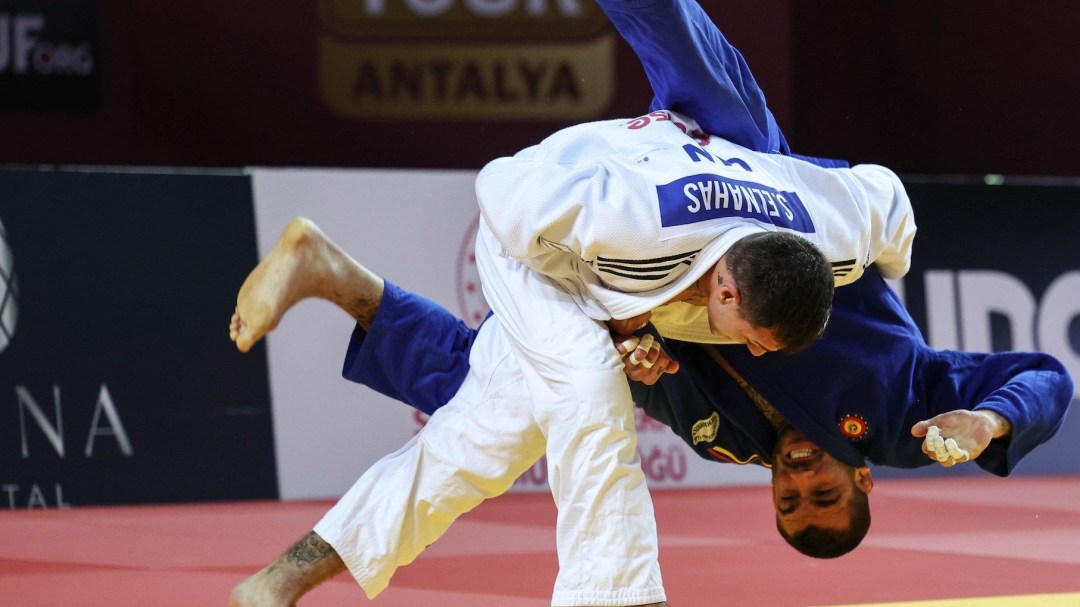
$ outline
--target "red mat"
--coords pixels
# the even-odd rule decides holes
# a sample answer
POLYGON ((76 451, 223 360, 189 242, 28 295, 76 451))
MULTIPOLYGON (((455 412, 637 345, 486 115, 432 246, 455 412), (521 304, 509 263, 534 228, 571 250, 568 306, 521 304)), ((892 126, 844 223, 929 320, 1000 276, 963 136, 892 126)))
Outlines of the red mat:
MULTIPOLYGON (((874 526, 861 548, 832 562, 807 559, 788 548, 775 532, 768 490, 764 487, 655 492, 665 582, 672 607, 743 605, 798 607, 955 598, 1080 592, 1080 476, 1007 478, 983 476, 949 479, 880 481, 872 496, 874 526)), ((328 502, 198 504, 194 505, 0 511, 0 605, 23 607, 226 605, 230 587, 280 554, 307 531, 329 506, 328 502)), ((371 604, 379 606, 545 607, 556 570, 553 536, 555 510, 548 495, 513 494, 485 504, 462 519, 410 567, 400 570, 389 589, 371 604)), ((300 604, 329 606, 369 604, 350 577, 341 575, 304 598, 300 604)))

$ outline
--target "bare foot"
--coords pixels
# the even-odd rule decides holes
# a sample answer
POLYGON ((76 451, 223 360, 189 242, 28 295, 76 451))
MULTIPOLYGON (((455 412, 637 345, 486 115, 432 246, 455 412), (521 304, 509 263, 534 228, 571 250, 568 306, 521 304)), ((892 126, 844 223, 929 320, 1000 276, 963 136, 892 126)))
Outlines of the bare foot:
POLYGON ((326 580, 345 571, 345 564, 331 546, 314 532, 310 532, 276 560, 257 573, 247 578, 234 588, 229 599, 229 607, 294 607, 301 596, 326 580))
POLYGON ((246 579, 233 589, 229 598, 229 607, 296 607, 296 600, 290 600, 275 594, 270 583, 266 579, 268 573, 264 570, 246 579))
POLYGON ((290 222, 271 251, 247 277, 239 292, 235 311, 230 321, 229 334, 239 350, 245 353, 265 335, 275 329, 286 312, 301 300, 312 296, 332 301, 368 328, 381 299, 384 286, 383 280, 362 266, 342 251, 310 220, 298 217, 290 222))
POLYGON ((237 299, 237 306, 230 323, 230 336, 241 352, 246 352, 260 339, 275 328, 286 311, 302 299, 318 295, 324 264, 319 261, 323 254, 325 237, 313 222, 302 217, 291 221, 285 228, 278 241, 270 252, 247 277, 240 290, 237 299))

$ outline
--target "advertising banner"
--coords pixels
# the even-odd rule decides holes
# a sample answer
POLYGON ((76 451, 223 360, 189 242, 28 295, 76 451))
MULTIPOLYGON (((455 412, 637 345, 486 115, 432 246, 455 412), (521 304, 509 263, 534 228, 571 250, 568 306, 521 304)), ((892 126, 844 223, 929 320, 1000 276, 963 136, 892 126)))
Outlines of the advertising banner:
POLYGON ((63 110, 84 112, 95 109, 100 98, 101 79, 98 4, 96 0, 0 0, 0 110, 63 110))
MULTIPOLYGON (((1080 223, 1080 180, 1005 180, 992 176, 985 180, 905 179, 919 228, 915 241, 912 268, 904 280, 905 303, 933 348, 973 351, 1034 350, 1046 352, 1061 360, 1075 380, 1080 380, 1080 241, 1075 233, 1080 223)), ((1073 411, 1058 434, 1020 463, 1015 473, 1080 473, 1080 461, 1071 451, 1080 433, 1080 415, 1073 411)), ((974 472, 964 466, 944 473, 974 472)), ((919 472, 937 472, 936 466, 919 472)))
POLYGON ((265 498, 277 497, 266 362, 264 356, 238 356, 226 333, 238 286, 257 259, 249 177, 240 173, 213 175, 36 171, 0 171, 0 509, 265 498))

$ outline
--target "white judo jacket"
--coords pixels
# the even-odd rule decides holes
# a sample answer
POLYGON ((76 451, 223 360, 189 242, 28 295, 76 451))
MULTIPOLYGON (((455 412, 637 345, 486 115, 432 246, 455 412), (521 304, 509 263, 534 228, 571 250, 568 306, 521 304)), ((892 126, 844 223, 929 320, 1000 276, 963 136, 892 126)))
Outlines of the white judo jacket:
POLYGON ((833 265, 837 287, 855 281, 872 262, 886 278, 899 278, 908 271, 915 226, 910 200, 895 173, 878 165, 860 165, 850 168, 825 168, 788 156, 756 152, 701 132, 694 120, 674 112, 660 111, 636 118, 586 123, 564 129, 511 157, 495 159, 481 170, 475 185, 483 219, 499 243, 504 257, 515 259, 546 276, 572 295, 583 311, 594 319, 627 318, 652 310, 654 323, 664 336, 698 342, 721 342, 709 332, 704 308, 680 304, 661 307, 705 274, 735 241, 754 233, 780 230, 798 234, 818 246, 833 265))

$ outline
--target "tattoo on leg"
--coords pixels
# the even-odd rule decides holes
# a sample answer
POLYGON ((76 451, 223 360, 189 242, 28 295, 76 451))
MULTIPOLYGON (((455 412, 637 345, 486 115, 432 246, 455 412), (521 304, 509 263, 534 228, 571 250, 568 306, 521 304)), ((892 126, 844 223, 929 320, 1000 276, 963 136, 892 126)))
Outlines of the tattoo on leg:
POLYGON ((321 560, 334 553, 334 549, 326 542, 314 532, 310 533, 294 545, 287 553, 288 560, 295 563, 308 565, 321 560))
POLYGON ((381 302, 381 293, 377 296, 365 297, 357 297, 347 303, 347 310, 354 319, 365 329, 370 329, 381 302))

